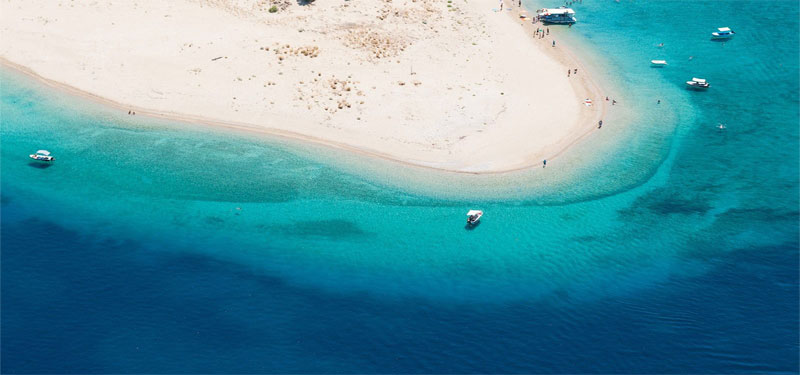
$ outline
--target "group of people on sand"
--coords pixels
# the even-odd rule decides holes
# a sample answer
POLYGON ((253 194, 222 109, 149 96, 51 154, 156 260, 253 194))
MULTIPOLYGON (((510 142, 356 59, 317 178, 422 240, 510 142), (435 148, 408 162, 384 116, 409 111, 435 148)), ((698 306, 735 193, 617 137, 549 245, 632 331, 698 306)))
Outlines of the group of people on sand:
POLYGON ((578 69, 576 68, 573 69, 568 69, 567 73, 567 77, 570 77, 571 74, 577 75, 578 69))
POLYGON ((133 111, 129 110, 128 113, 128 115, 134 115, 136 114, 135 111, 133 111))
POLYGON ((537 28, 534 33, 534 37, 538 37, 540 39, 545 37, 545 35, 549 35, 549 28, 537 28))

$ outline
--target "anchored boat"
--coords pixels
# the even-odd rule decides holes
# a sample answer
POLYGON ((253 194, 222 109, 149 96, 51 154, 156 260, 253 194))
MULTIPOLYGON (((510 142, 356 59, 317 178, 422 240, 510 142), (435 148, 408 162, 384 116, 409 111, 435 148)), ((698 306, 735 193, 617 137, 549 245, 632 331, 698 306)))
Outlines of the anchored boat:
POLYGON ((571 8, 562 7, 556 8, 546 8, 538 10, 537 13, 538 18, 544 23, 549 24, 572 24, 576 22, 575 13, 571 8))
POLYGON ((473 226, 478 224, 481 217, 482 217, 483 213, 481 210, 469 210, 467 214, 467 225, 469 226, 473 226))
POLYGON ((715 32, 712 32, 712 39, 727 39, 731 38, 736 34, 730 28, 726 27, 716 29, 719 31, 715 32))
POLYGON ((664 60, 651 60, 651 66, 654 67, 663 67, 667 65, 667 62, 664 60))
POLYGON ((49 151, 45 150, 37 150, 35 154, 31 154, 28 156, 32 159, 39 161, 47 162, 51 162, 55 160, 56 159, 52 156, 51 156, 49 151))
POLYGON ((693 89, 702 90, 707 89, 711 86, 710 85, 705 79, 696 78, 692 78, 692 80, 686 82, 686 85, 693 89))

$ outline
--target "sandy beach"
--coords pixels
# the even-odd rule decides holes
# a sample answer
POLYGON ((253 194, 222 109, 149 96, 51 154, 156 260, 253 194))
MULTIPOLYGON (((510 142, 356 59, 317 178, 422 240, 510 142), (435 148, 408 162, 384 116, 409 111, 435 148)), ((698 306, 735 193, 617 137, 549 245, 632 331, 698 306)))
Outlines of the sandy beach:
POLYGON ((574 57, 558 43, 553 47, 551 37, 533 38, 536 25, 519 17, 521 9, 507 2, 501 12, 495 0, 408 0, 315 2, 311 4, 283 1, 245 0, 212 0, 204 1, 139 2, 11 1, 2 3, 2 41, 0 61, 55 85, 112 105, 122 111, 232 127, 303 139, 420 166, 470 173, 494 173, 540 165, 543 159, 552 159, 593 130, 604 112, 603 94, 574 57), (578 68, 578 74, 567 75, 567 70, 578 68), (589 97, 592 107, 583 103, 589 97))

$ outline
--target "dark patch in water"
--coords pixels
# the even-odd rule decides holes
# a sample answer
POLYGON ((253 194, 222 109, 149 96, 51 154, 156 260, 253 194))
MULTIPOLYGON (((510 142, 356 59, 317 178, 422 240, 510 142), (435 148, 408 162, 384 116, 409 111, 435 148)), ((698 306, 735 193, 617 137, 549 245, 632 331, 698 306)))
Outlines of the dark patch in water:
POLYGON ((575 215, 568 213, 564 213, 559 216, 562 220, 568 221, 571 220, 575 220, 577 217, 575 215))
POLYGON ((664 215, 681 214, 685 215, 692 214, 704 214, 709 211, 712 207, 707 201, 696 194, 694 197, 685 197, 681 196, 672 189, 659 189, 636 199, 630 208, 619 210, 618 213, 622 216, 633 216, 642 215, 649 216, 641 210, 646 210, 659 215, 664 215))
POLYGON ((29 165, 27 166, 38 169, 45 169, 49 168, 54 164, 44 163, 35 162, 31 162, 27 164, 29 165))
POLYGON ((481 222, 480 221, 476 222, 478 223, 472 224, 467 223, 465 226, 465 230, 466 230, 470 231, 476 229, 479 225, 480 227, 481 222))
POLYGON ((647 208, 659 214, 665 215, 674 214, 703 214, 710 210, 711 206, 705 202, 694 199, 689 199, 678 197, 670 197, 665 199, 652 202, 649 203, 647 208))
POLYGON ((720 218, 735 220, 748 221, 758 220, 761 221, 769 221, 778 220, 782 221, 786 220, 793 221, 798 221, 800 218, 800 211, 796 210, 782 210, 771 208, 735 208, 729 210, 724 213, 719 215, 720 218))
POLYGON ((218 225, 222 224, 226 221, 225 220, 219 217, 213 216, 207 216, 204 220, 206 224, 218 225))
POLYGON ((600 239, 600 237, 593 235, 585 235, 581 236, 578 236, 572 237, 573 240, 579 242, 592 242, 596 241, 600 239))
POLYGON ((325 220, 303 221, 294 223, 294 224, 271 227, 272 230, 276 230, 289 235, 305 237, 316 237, 345 238, 361 236, 368 234, 355 223, 350 221, 336 219, 331 220, 325 220))

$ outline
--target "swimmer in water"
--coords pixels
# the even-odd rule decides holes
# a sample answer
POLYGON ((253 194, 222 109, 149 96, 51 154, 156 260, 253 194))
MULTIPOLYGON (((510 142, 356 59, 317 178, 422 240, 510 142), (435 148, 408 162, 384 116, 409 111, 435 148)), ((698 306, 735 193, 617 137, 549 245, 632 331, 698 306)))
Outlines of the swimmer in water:
POLYGON ((722 130, 726 129, 726 126, 724 124, 720 123, 719 123, 717 127, 718 129, 722 130))

